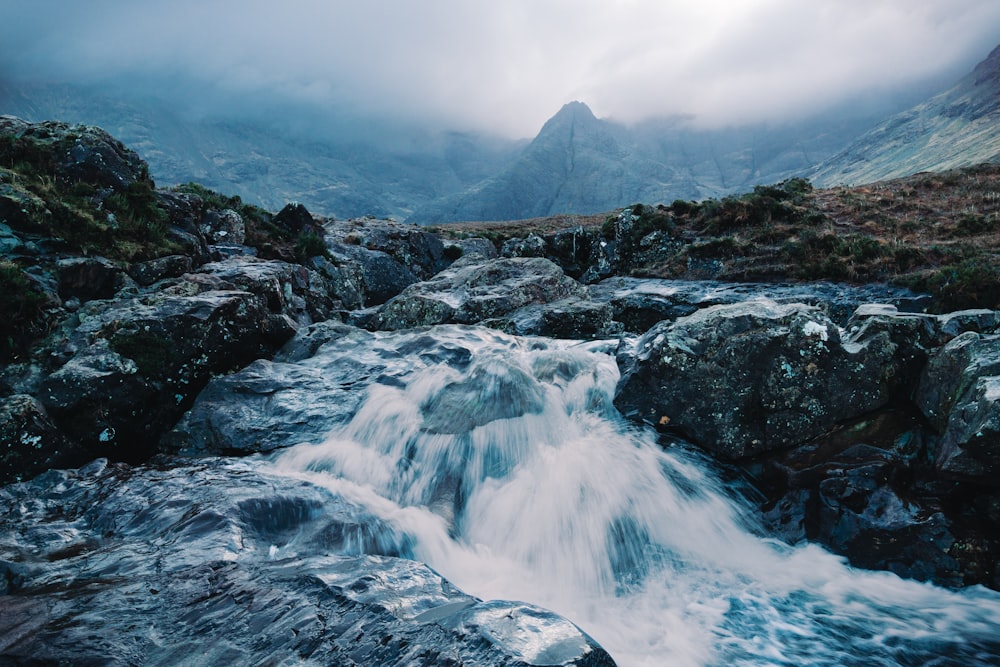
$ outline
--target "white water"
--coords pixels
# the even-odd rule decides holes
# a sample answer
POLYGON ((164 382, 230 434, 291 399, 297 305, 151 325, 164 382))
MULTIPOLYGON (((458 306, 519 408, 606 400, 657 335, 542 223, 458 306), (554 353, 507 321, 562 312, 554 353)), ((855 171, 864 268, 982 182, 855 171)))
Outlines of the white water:
POLYGON ((662 451, 652 435, 628 426, 610 404, 618 372, 607 345, 513 338, 478 328, 439 327, 432 334, 447 345, 472 350, 471 362, 460 366, 430 365, 403 375, 401 386, 374 385, 355 419, 319 445, 300 445, 277 456, 275 466, 292 474, 304 474, 366 507, 413 538, 416 558, 425 561, 465 591, 485 599, 517 599, 547 607, 571 619, 601 643, 621 665, 795 665, 996 664, 1000 659, 1000 595, 980 588, 954 592, 880 573, 855 570, 816 546, 791 547, 757 536, 739 503, 726 494, 707 463, 682 451, 662 451))

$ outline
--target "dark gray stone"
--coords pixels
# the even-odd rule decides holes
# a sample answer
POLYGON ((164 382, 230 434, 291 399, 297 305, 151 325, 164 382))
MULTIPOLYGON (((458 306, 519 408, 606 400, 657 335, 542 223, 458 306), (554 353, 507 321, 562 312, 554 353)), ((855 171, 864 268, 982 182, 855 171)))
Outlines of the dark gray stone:
POLYGON ((564 274, 558 266, 543 258, 508 258, 486 261, 476 258, 462 258, 430 280, 412 285, 386 304, 376 319, 376 326, 381 329, 394 330, 440 323, 474 323, 506 316, 527 305, 550 303, 573 296, 585 297, 586 291, 584 287, 564 274))
POLYGON ((838 423, 885 405, 892 396, 897 369, 892 358, 896 347, 883 336, 862 342, 841 340, 839 329, 819 309, 801 304, 778 304, 767 299, 710 307, 673 323, 661 322, 618 356, 623 375, 616 393, 616 405, 628 417, 677 431, 707 450, 726 459, 740 459, 798 444, 823 433, 838 423))

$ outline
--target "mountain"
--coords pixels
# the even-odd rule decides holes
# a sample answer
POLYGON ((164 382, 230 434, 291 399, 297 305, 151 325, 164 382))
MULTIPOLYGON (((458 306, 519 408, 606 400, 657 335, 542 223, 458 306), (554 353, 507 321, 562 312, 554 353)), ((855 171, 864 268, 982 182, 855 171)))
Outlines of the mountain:
POLYGON ((32 121, 54 119, 103 127, 134 149, 149 163, 152 176, 160 186, 194 181, 219 191, 238 195, 245 201, 275 211, 291 201, 303 203, 313 212, 342 218, 368 216, 406 218, 415 207, 464 189, 499 170, 523 148, 524 142, 470 133, 438 131, 349 118, 288 105, 269 114, 197 113, 186 110, 186 102, 130 93, 115 88, 61 84, 27 84, 0 81, 0 112, 32 121))
POLYGON ((586 104, 572 101, 550 119, 523 152, 502 171, 459 193, 437 200, 416 211, 407 221, 425 224, 444 222, 522 219, 560 214, 594 214, 637 202, 657 203, 685 199, 698 200, 744 190, 761 183, 771 183, 802 174, 839 149, 875 122, 869 117, 828 115, 792 124, 747 126, 717 129, 699 129, 687 118, 658 119, 631 126, 596 118, 586 104))
POLYGON ((953 87, 908 110, 893 116, 862 136, 841 152, 824 162, 811 176, 817 185, 857 184, 905 176, 922 171, 940 171, 983 163, 1000 161, 1000 45, 953 87))

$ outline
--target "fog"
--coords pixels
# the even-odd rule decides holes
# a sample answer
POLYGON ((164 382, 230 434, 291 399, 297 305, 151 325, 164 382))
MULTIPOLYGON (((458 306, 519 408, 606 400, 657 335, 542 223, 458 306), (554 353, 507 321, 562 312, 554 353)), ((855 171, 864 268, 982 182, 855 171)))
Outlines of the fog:
POLYGON ((457 0, 369 0, 365 3, 330 0, 261 1, 179 0, 158 3, 117 0, 5 0, 0 11, 0 80, 89 84, 154 94, 193 114, 280 114, 285 108, 310 109, 309 122, 329 114, 359 122, 406 121, 414 126, 492 132, 511 137, 532 137, 548 117, 570 100, 586 101, 597 115, 629 123, 654 117, 685 115, 703 127, 793 119, 866 100, 919 99, 964 75, 1000 41, 1000 4, 994 0, 732 0, 508 0, 492 3, 457 0))

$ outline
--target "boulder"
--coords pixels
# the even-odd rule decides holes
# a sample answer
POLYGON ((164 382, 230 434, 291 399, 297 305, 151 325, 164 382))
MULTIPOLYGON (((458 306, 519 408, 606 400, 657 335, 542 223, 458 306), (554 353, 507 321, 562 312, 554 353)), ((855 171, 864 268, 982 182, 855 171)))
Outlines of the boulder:
POLYGON ((0 485, 32 477, 50 468, 66 466, 81 456, 64 437, 49 417, 43 405, 31 395, 15 394, 0 400, 0 485))
POLYGON ((587 292, 584 287, 564 274, 553 262, 540 258, 508 258, 486 261, 474 257, 460 259, 430 280, 412 285, 385 305, 376 318, 375 326, 380 329, 393 330, 440 323, 476 323, 506 316, 527 305, 550 303, 573 296, 584 298, 587 292))
POLYGON ((245 241, 246 227, 242 216, 234 210, 229 209, 206 211, 201 220, 201 230, 209 243, 230 246, 242 245, 245 241))
POLYGON ((222 261, 209 263, 200 267, 198 272, 222 281, 223 288, 248 291, 264 297, 270 310, 274 313, 286 315, 302 326, 333 317, 335 310, 335 305, 329 293, 327 284, 319 274, 300 264, 293 264, 277 260, 266 260, 245 256, 235 256, 222 261))
POLYGON ((585 297, 573 296, 553 302, 523 306, 505 316, 484 320, 482 324, 511 334, 523 336, 532 335, 546 336, 554 338, 582 340, 614 337, 620 334, 622 329, 621 325, 613 320, 613 309, 609 304, 594 301, 585 297))
POLYGON ((361 248, 388 256, 417 278, 413 281, 427 279, 444 269, 452 261, 444 254, 444 245, 439 237, 415 225, 371 218, 364 218, 345 221, 327 222, 326 229, 333 243, 361 248))
POLYGON ((386 253, 369 249, 358 245, 330 243, 330 254, 340 266, 345 275, 357 276, 360 282, 362 307, 380 305, 399 294, 407 287, 419 281, 418 275, 405 265, 386 253))
POLYGON ((449 248, 457 248, 458 250, 451 251, 455 258, 477 256, 487 259, 496 259, 499 255, 496 248, 490 240, 482 237, 473 237, 445 243, 445 256, 448 256, 449 248))
POLYGON ((285 231, 294 237, 302 233, 322 233, 322 228, 314 219, 305 206, 299 203, 288 203, 281 210, 271 218, 271 223, 280 229, 285 231))
POLYGON ((175 422, 213 374, 234 370, 258 357, 268 356, 294 333, 288 318, 270 312, 263 297, 243 291, 229 290, 176 295, 162 294, 126 300, 86 313, 66 344, 71 353, 69 360, 45 378, 39 386, 39 398, 58 427, 91 453, 121 460, 142 460, 153 453, 161 433, 175 422))
POLYGON ((766 458, 752 465, 759 488, 768 496, 763 506, 763 522, 784 540, 795 543, 807 540, 819 542, 835 553, 844 554, 856 567, 889 570, 902 576, 952 586, 978 584, 995 585, 990 573, 994 567, 987 549, 972 548, 982 542, 962 511, 955 512, 958 503, 947 499, 934 484, 926 455, 935 439, 925 431, 923 419, 907 410, 886 410, 848 424, 831 435, 766 458))
POLYGON ((796 445, 824 433, 838 423, 883 406, 893 397, 899 370, 894 360, 896 345, 885 336, 842 341, 839 328, 817 308, 801 304, 781 304, 764 299, 703 309, 674 323, 660 322, 631 346, 624 346, 618 355, 622 374, 614 403, 628 417, 679 432, 708 451, 730 461, 796 445))
POLYGON ((72 257, 59 260, 57 264, 60 298, 65 299, 76 298, 82 302, 94 299, 107 299, 113 296, 121 284, 119 279, 122 273, 122 269, 109 260, 99 257, 72 257))
POLYGON ((518 257, 544 257, 546 249, 545 239, 535 234, 529 234, 529 236, 522 238, 513 238, 505 241, 500 251, 500 255, 507 258, 518 257))
POLYGON ((942 435, 935 459, 939 471, 947 477, 973 481, 995 488, 1000 487, 997 474, 1000 469, 1000 365, 1000 335, 966 332, 956 337, 932 356, 926 365, 915 395, 915 401, 931 423, 942 435))
POLYGON ((188 255, 170 255, 142 262, 133 263, 128 269, 128 273, 140 286, 149 286, 165 278, 176 278, 193 271, 193 259, 188 255))
POLYGON ((642 334, 661 320, 675 320, 710 306, 737 303, 757 298, 767 298, 779 303, 801 303, 817 306, 838 326, 846 326, 859 307, 877 303, 871 313, 916 315, 927 305, 928 297, 902 288, 876 284, 859 286, 825 282, 804 284, 758 283, 731 283, 712 281, 669 280, 613 277, 588 286, 593 300, 610 303, 614 311, 614 319, 622 323, 626 331, 642 334))

